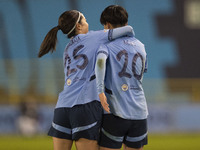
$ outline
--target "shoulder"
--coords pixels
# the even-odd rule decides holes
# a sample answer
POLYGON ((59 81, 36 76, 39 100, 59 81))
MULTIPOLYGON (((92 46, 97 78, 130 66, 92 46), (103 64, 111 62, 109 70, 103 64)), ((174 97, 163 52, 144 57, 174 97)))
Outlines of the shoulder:
POLYGON ((116 39, 112 41, 105 44, 108 48, 115 46, 120 46, 124 45, 124 41, 127 39, 129 39, 129 37, 123 37, 116 39))
POLYGON ((99 35, 104 34, 109 31, 107 30, 102 30, 94 31, 93 30, 89 31, 86 35, 99 35))
POLYGON ((144 47, 144 45, 141 41, 134 37, 131 37, 127 38, 123 40, 124 44, 132 46, 139 46, 144 47))
POLYGON ((101 30, 97 31, 89 31, 88 33, 84 34, 79 34, 78 36, 82 37, 80 38, 85 40, 88 39, 86 40, 91 40, 91 42, 95 43, 95 41, 98 42, 96 41, 100 42, 102 38, 103 39, 109 39, 107 38, 108 36, 107 30, 106 33, 104 30, 101 30))

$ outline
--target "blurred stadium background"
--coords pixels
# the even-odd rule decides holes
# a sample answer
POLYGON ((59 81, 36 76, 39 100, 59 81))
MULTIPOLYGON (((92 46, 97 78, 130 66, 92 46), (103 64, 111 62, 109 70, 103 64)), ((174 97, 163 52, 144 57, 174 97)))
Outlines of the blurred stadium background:
POLYGON ((56 103, 59 92, 63 89, 64 79, 62 60, 62 54, 68 39, 59 30, 57 49, 53 55, 49 54, 41 59, 36 58, 41 43, 44 37, 49 30, 57 25, 58 18, 62 12, 72 9, 80 10, 85 16, 89 24, 90 30, 99 30, 104 28, 99 21, 100 15, 104 8, 112 4, 117 4, 126 8, 129 14, 129 25, 132 25, 138 38, 145 44, 148 55, 148 73, 145 74, 143 83, 149 108, 149 145, 144 149, 168 149, 168 148, 176 150, 181 149, 200 149, 200 58, 200 0, 0 0, 0 113, 0 149, 5 150, 19 149, 22 150, 22 145, 28 143, 30 149, 31 141, 38 143, 38 149, 52 149, 51 139, 45 136, 46 133, 51 123, 54 107, 56 103), (7 143, 14 143, 10 145, 7 143))

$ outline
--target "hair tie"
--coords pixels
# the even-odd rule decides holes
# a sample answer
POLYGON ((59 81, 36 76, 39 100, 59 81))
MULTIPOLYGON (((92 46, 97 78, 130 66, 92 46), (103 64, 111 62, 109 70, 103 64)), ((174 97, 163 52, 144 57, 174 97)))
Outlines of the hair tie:
POLYGON ((68 36, 75 28, 77 23, 79 22, 81 14, 80 16, 80 12, 78 12, 79 14, 78 18, 74 26, 73 27, 67 34, 68 36))

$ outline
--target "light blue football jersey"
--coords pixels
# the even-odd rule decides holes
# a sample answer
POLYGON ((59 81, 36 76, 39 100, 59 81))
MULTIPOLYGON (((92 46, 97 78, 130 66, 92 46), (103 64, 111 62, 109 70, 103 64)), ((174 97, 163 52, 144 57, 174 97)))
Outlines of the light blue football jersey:
MULTIPOLYGON (((105 92, 110 109, 110 112, 119 117, 126 119, 130 119, 134 120, 141 119, 146 119, 148 114, 147 104, 144 92, 142 85, 143 74, 147 69, 147 63, 146 56, 147 56, 144 45, 140 41, 134 37, 123 37, 109 43, 105 45, 101 45, 98 50, 98 54, 97 59, 106 60, 105 83, 102 83, 104 78, 99 79, 99 75, 97 74, 97 85, 98 93, 102 93, 102 87, 104 90, 104 84, 105 84, 105 92)), ((97 69, 103 69, 98 66, 96 70, 96 73, 99 73, 97 69)))
POLYGON ((59 95, 57 103, 56 108, 61 107, 73 107, 74 105, 85 104, 95 100, 99 100, 96 88, 95 73, 94 71, 96 59, 96 52, 98 48, 100 45, 109 41, 109 39, 115 38, 122 35, 119 33, 123 32, 123 35, 133 35, 133 31, 128 30, 130 29, 132 30, 132 27, 128 26, 130 27, 123 28, 120 32, 116 32, 113 30, 108 31, 104 30, 96 31, 91 31, 86 34, 80 34, 71 39, 68 45, 66 46, 63 57, 64 64, 64 68, 65 80, 64 89, 59 95), (125 30, 128 29, 127 31, 125 30))

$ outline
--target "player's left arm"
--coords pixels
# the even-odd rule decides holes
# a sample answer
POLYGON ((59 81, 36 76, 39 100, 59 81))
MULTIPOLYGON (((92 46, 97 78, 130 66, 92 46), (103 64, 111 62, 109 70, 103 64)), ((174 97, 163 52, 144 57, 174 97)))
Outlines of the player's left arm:
POLYGON ((107 99, 104 92, 104 83, 106 67, 106 60, 108 56, 108 54, 102 49, 105 49, 105 46, 100 46, 99 50, 98 51, 97 58, 95 66, 95 71, 97 86, 97 90, 100 100, 101 104, 105 111, 110 112, 109 105, 107 102, 107 99))

